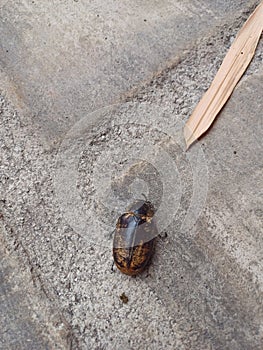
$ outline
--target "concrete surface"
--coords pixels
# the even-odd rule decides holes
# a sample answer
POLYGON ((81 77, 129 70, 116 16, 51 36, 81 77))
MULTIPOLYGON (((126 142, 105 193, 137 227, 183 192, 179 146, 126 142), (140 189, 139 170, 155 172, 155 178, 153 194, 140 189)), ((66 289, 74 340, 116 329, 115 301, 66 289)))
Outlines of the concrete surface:
POLYGON ((70 327, 65 320, 54 307, 52 300, 45 295, 33 268, 24 264, 20 265, 18 260, 5 249, 5 243, 1 233, 1 259, 0 282, 0 293, 1 303, 0 314, 1 336, 0 345, 1 349, 64 349, 68 347, 70 335, 70 327))
POLYGON ((1 5, 1 87, 0 110, 1 184, 0 193, 1 215, 1 340, 3 349, 233 349, 260 349, 263 340, 262 281, 262 199, 260 195, 262 166, 261 154, 262 144, 262 40, 248 70, 211 130, 186 153, 182 137, 182 127, 214 76, 237 31, 258 2, 222 1, 175 1, 134 3, 98 2, 88 3, 80 0, 60 2, 4 1, 1 5), (152 265, 139 277, 131 278, 111 269, 111 234, 118 216, 132 199, 143 193, 156 205, 159 231, 168 235, 158 241, 152 265), (125 305, 120 298, 123 292, 129 299, 125 305))
POLYGON ((39 136, 50 142, 59 139, 72 123, 94 110, 119 100, 122 95, 142 82, 151 78, 152 74, 166 66, 168 61, 172 62, 198 39, 209 35, 208 30, 212 33, 219 26, 235 17, 237 11, 245 10, 256 1, 193 0, 183 1, 143 1, 127 1, 117 2, 113 0, 80 1, 68 0, 59 1, 2 0, 0 10, 0 27, 1 43, 0 48, 1 66, 8 75, 8 88, 17 99, 17 106, 23 107, 34 122, 36 130, 40 129, 39 136))

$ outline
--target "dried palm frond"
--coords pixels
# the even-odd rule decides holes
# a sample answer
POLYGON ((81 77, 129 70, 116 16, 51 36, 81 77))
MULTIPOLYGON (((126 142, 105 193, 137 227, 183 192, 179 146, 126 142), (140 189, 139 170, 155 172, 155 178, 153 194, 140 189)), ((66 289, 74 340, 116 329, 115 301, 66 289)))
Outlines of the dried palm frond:
POLYGON ((228 99, 239 80, 245 71, 254 55, 255 51, 263 29, 263 1, 262 1, 244 24, 230 48, 222 63, 210 87, 204 95, 187 122, 184 128, 184 135, 186 142, 187 148, 206 131, 210 127, 217 115, 228 99))

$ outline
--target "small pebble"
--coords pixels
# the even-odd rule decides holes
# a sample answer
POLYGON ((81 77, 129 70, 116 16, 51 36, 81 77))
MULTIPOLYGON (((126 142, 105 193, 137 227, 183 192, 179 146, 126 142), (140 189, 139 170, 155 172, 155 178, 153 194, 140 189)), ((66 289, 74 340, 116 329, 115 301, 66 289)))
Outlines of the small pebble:
POLYGON ((123 292, 120 296, 120 298, 124 304, 127 304, 129 300, 125 293, 123 292))

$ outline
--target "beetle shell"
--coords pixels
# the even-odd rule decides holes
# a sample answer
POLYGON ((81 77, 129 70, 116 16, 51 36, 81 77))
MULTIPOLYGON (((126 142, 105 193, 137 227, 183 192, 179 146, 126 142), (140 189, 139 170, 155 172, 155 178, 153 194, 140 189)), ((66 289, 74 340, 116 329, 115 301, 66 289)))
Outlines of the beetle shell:
POLYGON ((114 261, 119 270, 124 273, 130 275, 136 275, 142 272, 149 263, 154 251, 155 240, 157 235, 157 229, 153 219, 154 209, 151 203, 147 201, 138 201, 129 208, 127 213, 125 213, 119 217, 116 227, 113 244, 113 253, 114 261))

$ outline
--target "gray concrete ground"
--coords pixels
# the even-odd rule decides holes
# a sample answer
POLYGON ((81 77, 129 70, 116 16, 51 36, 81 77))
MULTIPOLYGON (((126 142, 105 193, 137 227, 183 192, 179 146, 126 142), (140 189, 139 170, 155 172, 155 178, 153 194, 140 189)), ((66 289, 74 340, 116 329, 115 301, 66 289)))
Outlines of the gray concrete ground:
POLYGON ((0 2, 0 67, 1 87, 0 108, 1 186, 0 190, 1 298, 1 349, 261 349, 263 336, 262 292, 263 288, 262 197, 260 191, 262 180, 262 40, 249 68, 211 130, 186 153, 181 128, 213 78, 237 31, 258 2, 254 1, 157 1, 117 3, 113 1, 87 3, 83 1, 41 2, 12 0, 0 2), (140 197, 143 192, 157 207, 156 217, 159 230, 166 238, 158 239, 152 264, 146 272, 134 279, 112 270, 111 235, 118 216, 133 199, 140 197), (123 292, 128 298, 128 304, 119 299, 123 292))

